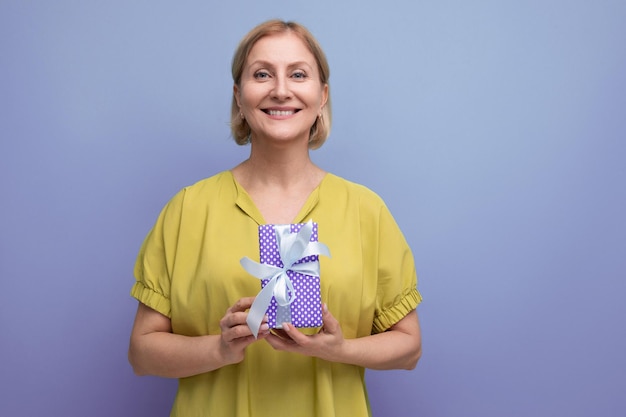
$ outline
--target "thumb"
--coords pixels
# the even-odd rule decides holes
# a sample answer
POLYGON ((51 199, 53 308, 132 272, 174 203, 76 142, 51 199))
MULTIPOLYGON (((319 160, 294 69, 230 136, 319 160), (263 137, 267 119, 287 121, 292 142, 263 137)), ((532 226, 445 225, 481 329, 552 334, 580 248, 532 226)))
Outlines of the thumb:
POLYGON ((340 328, 339 323, 330 312, 327 305, 323 304, 322 314, 322 318, 323 324, 322 331, 333 334, 337 332, 340 328))

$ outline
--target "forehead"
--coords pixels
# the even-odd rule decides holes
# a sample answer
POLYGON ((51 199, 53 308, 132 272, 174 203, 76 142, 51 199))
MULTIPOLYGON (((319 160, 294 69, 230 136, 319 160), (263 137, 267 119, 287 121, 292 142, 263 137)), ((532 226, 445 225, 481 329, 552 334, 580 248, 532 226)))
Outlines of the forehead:
POLYGON ((251 49, 246 61, 246 65, 250 65, 257 61, 264 61, 277 64, 289 64, 295 62, 305 62, 316 68, 316 59, 302 39, 298 36, 290 32, 284 33, 268 35, 258 40, 251 49))

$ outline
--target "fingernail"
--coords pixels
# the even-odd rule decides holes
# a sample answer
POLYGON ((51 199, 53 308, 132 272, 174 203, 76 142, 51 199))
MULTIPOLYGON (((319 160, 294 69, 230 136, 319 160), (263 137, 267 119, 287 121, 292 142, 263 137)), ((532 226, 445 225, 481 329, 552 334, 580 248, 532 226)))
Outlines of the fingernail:
POLYGON ((260 330, 265 331, 269 330, 269 325, 266 323, 261 325, 260 330))

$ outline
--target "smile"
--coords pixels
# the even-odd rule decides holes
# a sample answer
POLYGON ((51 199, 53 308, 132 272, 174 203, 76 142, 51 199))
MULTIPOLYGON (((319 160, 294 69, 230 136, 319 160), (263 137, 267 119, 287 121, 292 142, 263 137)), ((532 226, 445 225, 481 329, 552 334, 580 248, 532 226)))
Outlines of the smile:
POLYGON ((271 116, 290 116, 296 113, 298 111, 296 110, 265 110, 263 111, 271 116))

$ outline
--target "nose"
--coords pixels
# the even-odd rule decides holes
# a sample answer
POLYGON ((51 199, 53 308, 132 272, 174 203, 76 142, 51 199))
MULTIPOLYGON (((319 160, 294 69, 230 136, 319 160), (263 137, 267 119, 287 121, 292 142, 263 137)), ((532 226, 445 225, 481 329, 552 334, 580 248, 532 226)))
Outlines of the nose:
POLYGON ((275 80, 272 91, 271 92, 272 98, 282 101, 284 101, 291 98, 291 93, 288 80, 286 76, 277 76, 275 80))

